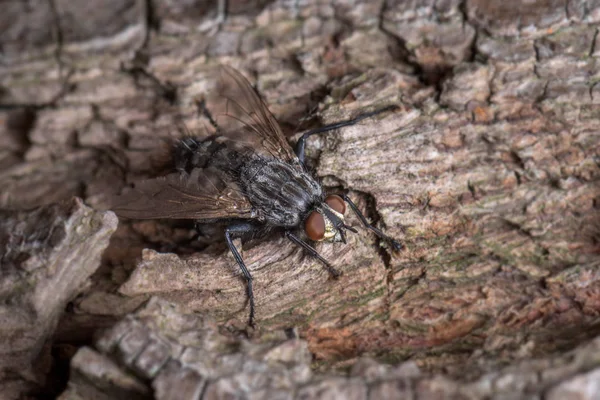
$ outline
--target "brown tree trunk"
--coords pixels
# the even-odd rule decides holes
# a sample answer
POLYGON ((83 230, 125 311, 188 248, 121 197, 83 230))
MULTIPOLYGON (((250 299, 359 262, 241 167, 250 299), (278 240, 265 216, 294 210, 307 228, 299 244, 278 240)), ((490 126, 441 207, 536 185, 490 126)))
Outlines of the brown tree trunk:
MULTIPOLYGON (((282 237, 247 245, 242 253, 254 277, 258 330, 251 332, 252 341, 270 343, 283 329, 296 328, 314 358, 312 368, 326 373, 350 366, 365 355, 393 365, 409 359, 421 372, 410 385, 413 395, 435 393, 428 386, 444 381, 443 390, 474 398, 498 395, 562 395, 564 387, 579 390, 600 371, 598 340, 600 306, 600 186, 600 99, 597 35, 600 5, 592 1, 396 1, 392 0, 173 2, 145 0, 78 2, 6 2, 0 24, 2 33, 0 170, 0 207, 25 210, 79 196, 93 208, 107 208, 108 199, 129 183, 152 175, 153 155, 165 137, 177 136, 180 125, 201 133, 206 122, 197 116, 194 100, 204 95, 212 70, 220 64, 234 65, 253 81, 292 140, 299 130, 344 119, 393 103, 401 108, 308 142, 308 156, 323 184, 333 190, 344 188, 373 222, 406 245, 398 254, 365 230, 349 237, 348 244, 319 244, 316 249, 344 274, 334 282, 320 264, 282 237), (470 390, 492 376, 514 380, 508 385, 495 382, 489 391, 470 390), (541 375, 552 362, 565 369, 551 377, 541 375)), ((121 221, 90 283, 65 311, 53 337, 55 348, 77 350, 101 328, 110 326, 154 296, 210 317, 233 333, 244 329, 248 313, 243 279, 223 244, 200 244, 191 224, 162 221, 121 221)), ((376 394, 363 370, 355 378, 376 394)), ((387 372, 381 374, 392 380, 408 377, 387 372)), ((169 328, 157 326, 157 335, 168 335, 169 328)), ((350 224, 359 228, 359 221, 349 215, 350 224)), ((96 345, 109 358, 112 352, 96 345)), ((135 392, 147 397, 148 388, 135 392)))

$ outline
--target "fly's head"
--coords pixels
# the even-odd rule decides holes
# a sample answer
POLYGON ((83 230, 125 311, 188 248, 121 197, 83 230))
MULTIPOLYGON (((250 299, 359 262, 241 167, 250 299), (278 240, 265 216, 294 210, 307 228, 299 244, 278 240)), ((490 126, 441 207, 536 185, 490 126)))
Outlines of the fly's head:
POLYGON ((345 232, 346 229, 356 233, 355 229, 345 224, 344 215, 346 209, 346 205, 344 201, 340 196, 334 195, 328 195, 325 200, 316 206, 306 219, 304 225, 305 233, 311 240, 318 241, 324 241, 341 242, 346 243, 345 232))

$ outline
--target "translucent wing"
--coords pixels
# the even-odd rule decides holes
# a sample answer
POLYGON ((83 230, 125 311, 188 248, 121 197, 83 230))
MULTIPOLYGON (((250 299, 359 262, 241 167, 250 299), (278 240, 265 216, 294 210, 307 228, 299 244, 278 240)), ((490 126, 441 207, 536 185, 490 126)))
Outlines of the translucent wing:
POLYGON ((209 106, 214 113, 217 124, 221 130, 223 135, 240 142, 246 142, 257 150, 263 149, 272 156, 295 165, 300 165, 299 160, 282 132, 279 124, 269 110, 266 104, 245 77, 241 73, 229 66, 222 66, 218 76, 216 93, 210 98, 209 106))
POLYGON ((112 210, 122 217, 137 219, 156 219, 160 218, 179 219, 196 219, 201 220, 231 218, 254 218, 253 208, 237 185, 217 170, 203 170, 198 168, 189 173, 173 173, 166 176, 147 180, 137 183, 135 188, 129 190, 114 200, 112 210))

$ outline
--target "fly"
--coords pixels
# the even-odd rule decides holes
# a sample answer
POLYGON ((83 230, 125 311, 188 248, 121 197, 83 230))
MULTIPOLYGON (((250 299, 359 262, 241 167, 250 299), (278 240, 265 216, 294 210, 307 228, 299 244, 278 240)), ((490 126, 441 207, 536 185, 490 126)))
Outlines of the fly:
POLYGON ((217 131, 216 135, 205 138, 188 136, 177 141, 171 151, 172 170, 165 176, 143 181, 119 197, 113 209, 120 217, 136 219, 192 219, 200 223, 226 222, 225 240, 245 278, 250 309, 249 325, 254 326, 255 307, 251 275, 233 241, 238 238, 243 241, 263 237, 272 230, 279 229, 289 239, 321 262, 331 275, 337 278, 340 273, 306 241, 329 241, 346 243, 346 231, 357 232, 354 228, 345 224, 344 216, 347 204, 365 227, 399 251, 403 245, 369 223, 352 200, 345 194, 328 194, 305 166, 305 144, 308 137, 354 124, 364 119, 397 108, 392 106, 360 115, 353 119, 343 121, 305 132, 297 142, 294 149, 290 146, 273 115, 252 85, 235 69, 224 65, 217 80, 218 96, 225 111, 215 119, 203 104, 201 109, 217 131))

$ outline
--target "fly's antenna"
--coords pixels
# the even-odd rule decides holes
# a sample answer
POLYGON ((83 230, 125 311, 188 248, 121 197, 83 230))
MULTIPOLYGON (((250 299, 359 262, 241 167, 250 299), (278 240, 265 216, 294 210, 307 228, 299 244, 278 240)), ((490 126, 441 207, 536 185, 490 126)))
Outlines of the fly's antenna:
POLYGON ((346 244, 345 228, 351 231, 354 233, 358 233, 355 229, 351 227, 346 225, 343 220, 339 217, 337 213, 332 210, 326 203, 323 203, 321 210, 324 215, 332 222, 336 230, 340 233, 340 237, 343 243, 346 244))

